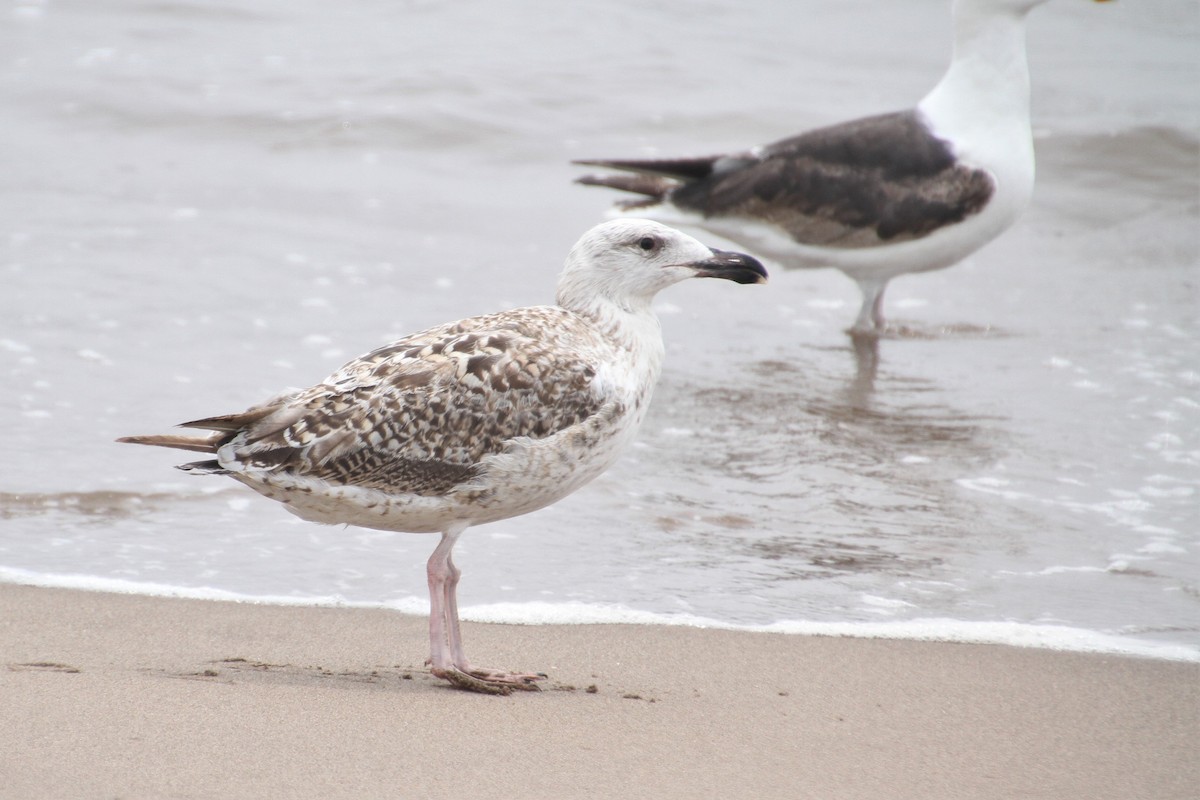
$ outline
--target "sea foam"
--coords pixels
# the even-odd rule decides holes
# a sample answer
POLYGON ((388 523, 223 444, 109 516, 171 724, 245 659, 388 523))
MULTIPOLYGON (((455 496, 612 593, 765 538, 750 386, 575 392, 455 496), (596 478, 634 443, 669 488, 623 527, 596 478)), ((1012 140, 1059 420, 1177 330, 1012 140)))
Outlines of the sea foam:
MULTIPOLYGON (((969 621, 941 618, 928 618, 889 622, 827 622, 788 620, 762 625, 737 625, 694 615, 657 613, 616 605, 573 602, 490 603, 460 608, 460 617, 466 621, 527 625, 574 624, 619 624, 675 626, 795 635, 1006 645, 1082 653, 1112 654, 1200 663, 1200 648, 1179 644, 1129 638, 1102 632, 1065 626, 989 621, 969 621)), ((0 582, 58 588, 175 598, 274 605, 361 608, 384 608, 407 614, 426 615, 429 611, 428 600, 420 597, 408 597, 379 602, 353 602, 337 596, 253 596, 213 588, 180 586, 73 574, 47 574, 0 566, 0 582)))

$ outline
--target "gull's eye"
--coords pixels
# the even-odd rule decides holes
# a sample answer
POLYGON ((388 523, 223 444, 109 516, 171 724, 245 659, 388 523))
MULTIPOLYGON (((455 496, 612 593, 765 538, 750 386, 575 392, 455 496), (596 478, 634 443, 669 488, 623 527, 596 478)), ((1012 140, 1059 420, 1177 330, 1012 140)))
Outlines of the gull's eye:
POLYGON ((651 252, 657 249, 659 245, 659 241, 655 238, 650 236, 645 236, 640 239, 638 243, 638 247, 645 252, 651 252))

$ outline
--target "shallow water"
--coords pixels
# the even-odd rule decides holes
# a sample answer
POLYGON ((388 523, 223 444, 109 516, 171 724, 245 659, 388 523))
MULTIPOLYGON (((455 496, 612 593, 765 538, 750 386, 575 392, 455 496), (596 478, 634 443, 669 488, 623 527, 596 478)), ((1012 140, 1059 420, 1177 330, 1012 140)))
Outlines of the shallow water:
MULTIPOLYGON (((0 578, 54 583, 123 581, 150 590, 420 605, 431 538, 311 525, 229 481, 192 478, 169 469, 181 454, 117 446, 116 435, 162 431, 181 420, 238 410, 287 386, 306 385, 379 342, 447 319, 552 299, 554 277, 569 245, 604 214, 612 195, 574 185, 570 158, 710 152, 772 140, 804 128, 911 104, 937 79, 949 53, 947 2, 708 2, 685 13, 675 4, 361 2, 332 12, 322 3, 21 2, 0 27, 0 249, 0 430, 8 454, 0 475, 0 578)), ((1200 354, 1200 12, 1187 0, 1096 5, 1061 1, 1035 11, 1028 27, 1040 176, 1033 207, 1013 231, 954 269, 896 280, 887 307, 902 333, 858 354, 842 331, 857 310, 856 289, 837 272, 774 272, 767 288, 694 281, 659 298, 669 357, 650 418, 633 450, 595 483, 546 511, 472 530, 459 544, 463 605, 550 609, 564 620, 611 606, 737 624, 946 620, 1052 625, 1200 648, 1200 354)))

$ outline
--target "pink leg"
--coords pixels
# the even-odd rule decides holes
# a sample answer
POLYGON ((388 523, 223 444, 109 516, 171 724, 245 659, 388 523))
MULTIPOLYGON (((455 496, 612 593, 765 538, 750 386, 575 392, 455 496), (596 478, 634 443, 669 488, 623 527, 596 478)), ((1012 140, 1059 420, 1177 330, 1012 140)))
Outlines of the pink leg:
POLYGON ((466 527, 464 526, 445 531, 439 544, 435 549, 427 563, 427 575, 430 599, 430 624, 429 628, 431 653, 430 662, 435 674, 452 666, 452 660, 446 627, 446 585, 452 565, 450 559, 452 548, 458 537, 466 527))
POLYGON ((442 539, 426 564, 431 606, 430 622, 431 664, 433 674, 461 688, 485 693, 508 694, 514 689, 538 690, 535 681, 546 677, 541 674, 515 673, 471 667, 466 658, 462 644, 458 613, 456 591, 461 572, 453 563, 452 550, 457 539, 466 528, 466 524, 457 524, 443 532, 442 539))
POLYGON ((447 557, 448 575, 445 585, 445 603, 447 622, 447 633, 452 661, 459 669, 467 672, 471 671, 463 649, 457 603, 457 586, 462 573, 452 561, 452 556, 447 557))
POLYGON ((863 301, 855 323, 850 330, 851 334, 879 336, 885 332, 886 322, 883 315, 883 298, 887 283, 885 279, 884 281, 859 281, 859 287, 863 297, 863 301))

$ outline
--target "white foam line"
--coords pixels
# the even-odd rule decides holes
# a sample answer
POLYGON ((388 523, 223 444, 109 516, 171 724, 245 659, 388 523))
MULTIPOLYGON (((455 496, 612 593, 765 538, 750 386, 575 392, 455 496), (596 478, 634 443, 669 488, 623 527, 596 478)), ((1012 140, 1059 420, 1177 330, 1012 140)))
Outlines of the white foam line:
POLYGON ((905 621, 859 622, 781 621, 763 625, 738 625, 691 615, 661 614, 622 607, 581 604, 502 603, 461 609, 461 618, 473 621, 518 624, 636 624, 686 626, 715 629, 800 635, 1004 645, 1084 653, 1116 654, 1200 663, 1200 648, 1175 643, 1136 639, 1074 627, 997 621, 967 621, 943 618, 922 618, 905 621))
POLYGON ((0 566, 0 583, 10 583, 51 588, 60 588, 113 593, 155 596, 173 598, 255 603, 274 605, 297 605, 308 606, 353 605, 336 597, 252 596, 210 587, 182 587, 173 585, 76 574, 39 573, 18 568, 0 566))
MULTIPOLYGON (((968 621, 940 618, 885 622, 839 622, 783 621, 762 625, 737 625, 694 615, 662 614, 615 605, 531 602, 527 603, 497 603, 461 608, 460 617, 467 621, 527 625, 550 624, 624 624, 681 626, 711 629, 798 635, 1003 645, 1082 653, 1121 655, 1200 663, 1200 648, 1174 643, 1129 638, 1101 632, 1065 626, 992 621, 968 621)), ((0 582, 5 583, 126 594, 271 605, 388 609, 414 615, 427 615, 429 610, 427 599, 412 597, 382 602, 350 601, 338 596, 255 596, 206 587, 186 587, 73 574, 50 574, 0 566, 0 582)))

